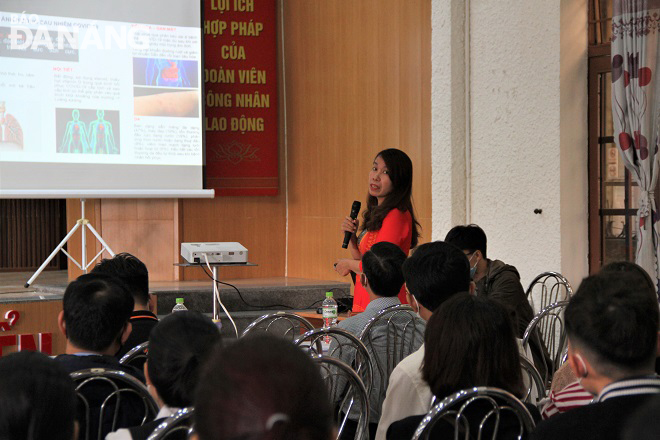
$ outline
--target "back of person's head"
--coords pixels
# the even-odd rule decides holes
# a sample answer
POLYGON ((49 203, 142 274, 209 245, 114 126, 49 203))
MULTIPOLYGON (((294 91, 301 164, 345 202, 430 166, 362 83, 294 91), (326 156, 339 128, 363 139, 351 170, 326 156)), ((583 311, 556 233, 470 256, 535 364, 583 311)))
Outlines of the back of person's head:
POLYGON ((120 279, 126 286, 134 297, 135 303, 142 306, 146 306, 149 301, 149 277, 146 265, 136 257, 128 253, 120 253, 109 259, 103 259, 93 267, 92 273, 102 273, 120 279))
POLYGON ((445 237, 445 241, 454 245, 460 249, 469 251, 469 253, 479 250, 484 258, 487 258, 487 238, 485 233, 477 224, 472 224, 468 225, 464 225, 456 226, 449 231, 445 237))
POLYGON ((66 336, 68 340, 79 348, 95 352, 102 352, 119 339, 128 322, 133 310, 134 301, 132 296, 121 282, 107 275, 96 273, 89 273, 81 276, 69 284, 65 291, 63 299, 63 318, 66 328, 66 336))
POLYGON ((201 440, 240 439, 270 439, 329 440, 333 431, 333 416, 326 386, 321 376, 319 368, 308 355, 288 341, 265 333, 240 339, 224 349, 216 349, 206 365, 198 385, 195 403, 195 428, 201 440))
POLYGON ((658 299, 654 290, 642 276, 620 271, 605 271, 584 279, 570 301, 565 312, 566 331, 571 345, 588 355, 595 369, 600 373, 609 377, 617 377, 642 370, 652 371, 656 353, 658 337, 658 299))
POLYGON ((446 300, 458 292, 467 292, 470 287, 470 268, 468 259, 460 249, 448 243, 440 241, 436 241, 420 245, 416 250, 403 264, 403 273, 408 290, 422 306, 430 311, 434 311, 446 300))
POLYGON ((62 440, 71 440, 74 436, 74 424, 76 405, 76 399, 73 381, 61 365, 57 362, 40 353, 23 351, 0 358, 0 440, 39 440, 43 439, 62 440))
POLYGON ((371 289, 374 294, 384 297, 394 297, 399 293, 404 281, 402 270, 402 265, 406 259, 406 255, 397 245, 387 242, 380 242, 373 245, 370 250, 363 255, 362 260, 362 268, 371 289))
POLYGON ((653 281, 647 272, 640 266, 633 262, 627 261, 617 261, 609 263, 601 268, 600 273, 627 273, 635 277, 639 283, 648 285, 649 289, 655 291, 656 287, 653 281))
POLYGON ((570 343, 576 349, 583 351, 590 359, 593 366, 600 374, 610 377, 619 377, 642 370, 652 371, 656 355, 659 325, 658 301, 654 290, 643 277, 625 272, 610 272, 606 271, 584 279, 565 310, 565 324, 570 343))
POLYGON ((511 321, 507 312, 502 305, 486 297, 461 293, 445 301, 428 321, 425 334, 425 347, 422 374, 434 395, 441 399, 452 393, 467 388, 478 386, 487 386, 500 388, 521 396, 523 389, 519 351, 511 321))
POLYGON ((149 338, 149 348, 147 356, 147 367, 149 380, 154 387, 165 404, 171 407, 187 407, 193 404, 194 392, 202 365, 209 355, 214 345, 220 341, 221 337, 218 328, 208 317, 196 312, 186 311, 168 315, 152 329, 149 338))

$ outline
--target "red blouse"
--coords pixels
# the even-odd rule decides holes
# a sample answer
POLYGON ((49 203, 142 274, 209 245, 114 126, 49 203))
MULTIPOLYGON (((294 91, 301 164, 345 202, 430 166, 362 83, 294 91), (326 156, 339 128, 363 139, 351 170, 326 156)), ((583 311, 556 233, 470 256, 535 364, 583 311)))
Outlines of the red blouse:
MULTIPOLYGON (((359 251, 363 256, 376 242, 390 242, 400 247, 406 255, 409 253, 412 237, 412 217, 409 211, 402 212, 398 209, 392 209, 383 220, 381 229, 376 231, 368 231, 363 235, 359 241, 358 246, 359 251)), ((353 312, 360 312, 364 310, 369 301, 369 296, 366 290, 361 284, 358 279, 355 284, 354 291, 353 312)), ((400 300, 403 304, 407 304, 404 285, 401 290, 398 296, 400 300)), ((362 266, 360 261, 360 270, 362 270, 362 266)))

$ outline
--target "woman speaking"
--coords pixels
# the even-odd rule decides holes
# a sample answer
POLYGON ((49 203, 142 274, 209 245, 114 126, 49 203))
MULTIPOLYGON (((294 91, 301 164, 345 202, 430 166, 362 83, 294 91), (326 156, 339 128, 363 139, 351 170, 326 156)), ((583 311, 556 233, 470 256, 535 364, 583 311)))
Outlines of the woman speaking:
MULTIPOLYGON (((344 277, 351 272, 362 273, 361 262, 362 255, 376 243, 385 241, 393 243, 400 247, 406 254, 417 245, 419 224, 415 217, 412 204, 412 182, 413 172, 411 159, 402 151, 397 149, 387 149, 380 152, 375 158, 369 176, 367 207, 363 215, 363 224, 359 227, 359 221, 346 217, 342 223, 341 230, 352 234, 348 249, 352 258, 338 260, 335 264, 335 270, 344 277)), ((362 312, 369 302, 369 296, 361 283, 355 282, 353 312, 362 312)), ((406 303, 404 286, 398 296, 402 303, 406 303)))

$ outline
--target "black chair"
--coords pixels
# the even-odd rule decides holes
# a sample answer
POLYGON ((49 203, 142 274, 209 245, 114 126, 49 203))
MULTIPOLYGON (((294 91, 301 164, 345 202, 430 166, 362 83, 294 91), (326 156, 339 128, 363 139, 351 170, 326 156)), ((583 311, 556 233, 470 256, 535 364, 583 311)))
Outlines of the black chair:
POLYGON ((310 353, 313 357, 328 356, 343 360, 350 359, 350 365, 356 372, 364 384, 368 393, 370 391, 373 381, 373 362, 369 352, 363 342, 351 333, 338 327, 329 327, 310 330, 295 340, 294 344, 300 346, 307 346, 310 353))
POLYGON ((80 434, 79 439, 94 440, 103 440, 108 433, 121 428, 126 428, 141 425, 148 421, 153 420, 158 411, 158 407, 155 401, 146 388, 141 382, 125 372, 101 368, 93 368, 74 372, 70 374, 75 384, 79 403, 78 415, 80 426, 80 434))
POLYGON ((173 415, 169 417, 161 423, 156 428, 147 440, 163 440, 167 439, 172 440, 180 440, 188 438, 192 431, 193 416, 194 410, 193 406, 187 408, 183 408, 173 415))
POLYGON ((531 320, 523 336, 523 347, 528 348, 530 337, 537 330, 550 355, 552 365, 548 366, 548 371, 543 379, 547 389, 554 373, 562 363, 562 358, 567 347, 567 340, 564 322, 563 312, 570 301, 560 301, 546 307, 531 320))
POLYGON ((369 440, 368 426, 369 422, 369 402, 367 390, 357 373, 349 366, 340 360, 328 356, 314 357, 314 361, 318 363, 321 370, 321 374, 325 381, 332 402, 340 402, 337 407, 338 431, 337 439, 342 438, 345 426, 348 419, 348 415, 354 408, 359 416, 357 422, 357 426, 354 438, 356 440, 369 440))
POLYGON ((522 400, 523 402, 528 403, 535 404, 545 397, 546 389, 546 385, 541 375, 532 363, 528 359, 521 355, 520 360, 523 377, 526 388, 526 393, 522 400))
POLYGON ((496 440, 500 434, 505 439, 516 438, 520 440, 530 435, 535 426, 533 418, 529 411, 520 400, 506 391, 497 388, 483 387, 478 387, 460 391, 444 399, 432 408, 422 420, 414 433, 413 440, 435 438, 471 439, 471 438, 496 440), (442 437, 434 430, 439 430, 442 437))
POLYGON ((314 326, 306 319, 293 313, 285 312, 278 312, 264 315, 258 318, 246 327, 240 336, 242 337, 255 332, 265 332, 284 337, 293 341, 301 334, 310 330, 314 329, 314 326))
POLYGON ((144 364, 147 360, 148 346, 148 340, 134 347, 130 350, 119 360, 120 364, 130 365, 142 371, 144 364))

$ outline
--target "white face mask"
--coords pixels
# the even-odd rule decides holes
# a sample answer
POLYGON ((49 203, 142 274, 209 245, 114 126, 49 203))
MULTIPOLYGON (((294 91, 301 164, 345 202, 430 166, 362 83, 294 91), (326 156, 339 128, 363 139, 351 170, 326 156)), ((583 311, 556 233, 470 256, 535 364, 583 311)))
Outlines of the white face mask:
POLYGON ((416 309, 415 314, 416 312, 417 316, 421 318, 420 311, 420 306, 418 302, 414 296, 412 295, 410 295, 413 300, 414 301, 416 305, 416 309))

